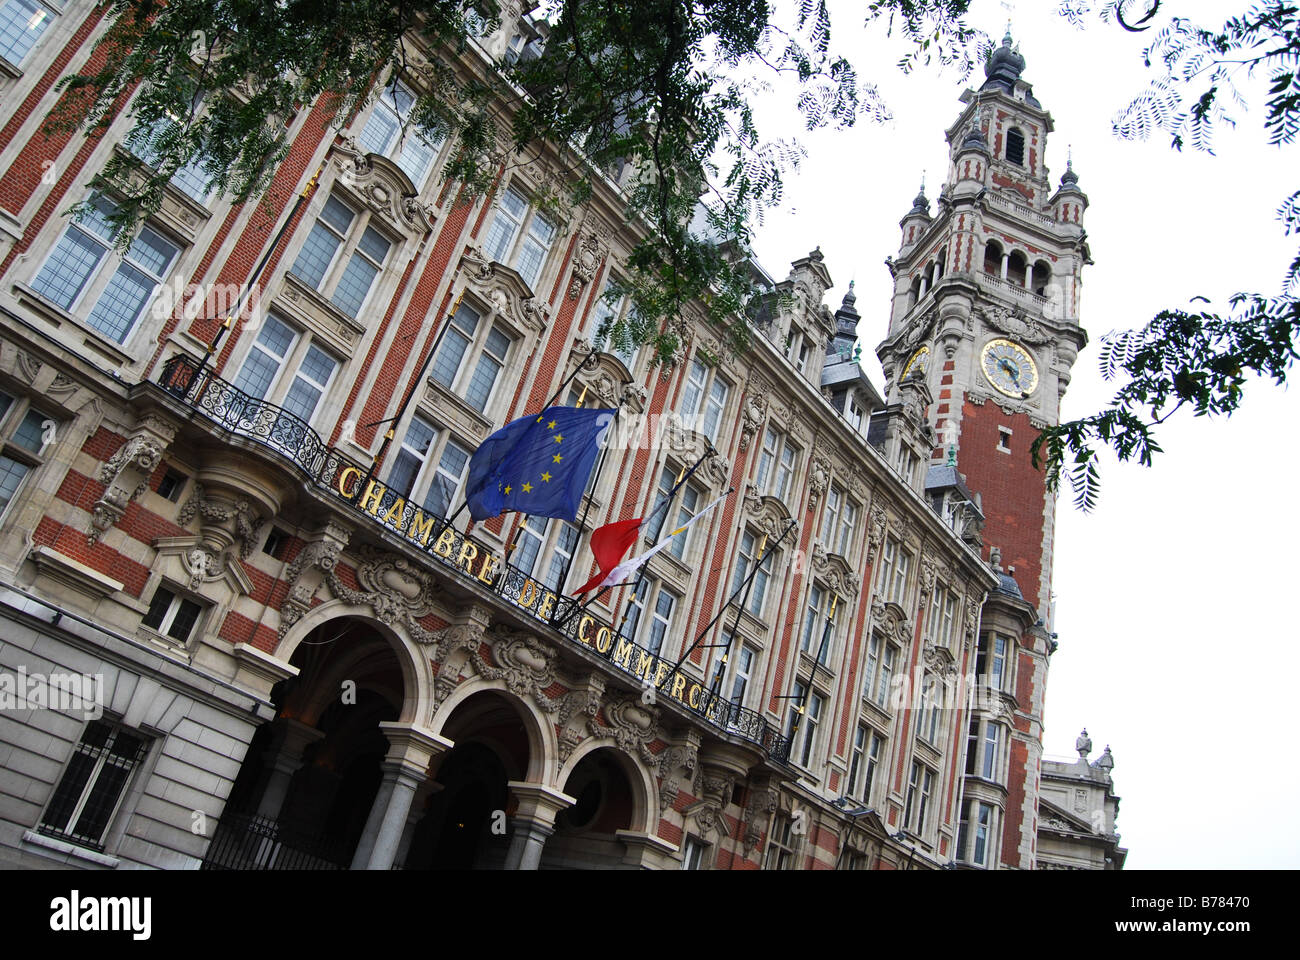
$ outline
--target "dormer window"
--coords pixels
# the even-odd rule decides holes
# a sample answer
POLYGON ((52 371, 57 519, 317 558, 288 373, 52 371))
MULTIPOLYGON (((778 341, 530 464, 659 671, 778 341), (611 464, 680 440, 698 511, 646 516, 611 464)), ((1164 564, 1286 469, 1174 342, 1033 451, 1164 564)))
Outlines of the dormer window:
POLYGON ((1024 134, 1017 128, 1012 128, 1007 132, 1006 149, 1006 159, 1010 162, 1020 166, 1024 166, 1024 155, 1025 141, 1024 134))

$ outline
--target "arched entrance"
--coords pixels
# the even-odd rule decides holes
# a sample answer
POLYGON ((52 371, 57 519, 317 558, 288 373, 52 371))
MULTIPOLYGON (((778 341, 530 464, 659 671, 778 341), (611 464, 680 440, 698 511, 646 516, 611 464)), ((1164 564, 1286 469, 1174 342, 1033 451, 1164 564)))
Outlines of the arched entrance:
POLYGON ((514 811, 508 783, 524 779, 528 771, 531 748, 519 705, 505 694, 484 689, 458 704, 441 728, 441 735, 456 745, 439 759, 435 776, 417 796, 413 817, 417 817, 405 858, 405 869, 500 869, 504 867, 513 831, 509 823, 514 811))
POLYGON ((381 765, 390 745, 379 724, 397 720, 402 715, 408 686, 393 644, 361 618, 339 617, 316 626, 296 647, 289 662, 300 669, 298 675, 278 683, 271 693, 277 717, 257 730, 236 779, 204 866, 263 869, 348 868, 364 831, 381 782, 381 765))
POLYGON ((565 782, 562 792, 575 798, 575 804, 556 815, 554 834, 546 842, 539 869, 561 869, 628 868, 626 843, 616 835, 618 831, 633 829, 638 806, 628 767, 631 761, 619 751, 610 746, 595 750, 580 759, 565 782))

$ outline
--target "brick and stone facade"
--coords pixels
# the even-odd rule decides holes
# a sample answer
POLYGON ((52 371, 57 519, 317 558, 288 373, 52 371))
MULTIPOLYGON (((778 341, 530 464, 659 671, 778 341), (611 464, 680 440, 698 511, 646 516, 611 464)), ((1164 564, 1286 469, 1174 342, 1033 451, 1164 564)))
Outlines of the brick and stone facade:
MULTIPOLYGON (((1041 158, 1050 120, 1016 84, 973 92, 952 130, 953 168, 936 218, 918 205, 905 220, 894 311, 881 353, 888 380, 882 397, 851 358, 859 320, 851 292, 836 312, 823 304, 832 276, 820 249, 797 261, 779 283, 753 267, 768 296, 750 352, 732 357, 692 309, 672 321, 683 345, 671 366, 599 344, 603 291, 636 240, 614 180, 601 180, 587 206, 556 222, 530 201, 554 174, 547 157, 504 167, 491 195, 472 199, 437 175, 447 144, 415 163, 396 140, 376 153, 372 102, 339 132, 310 104, 291 119, 292 144, 263 202, 236 206, 178 183, 123 262, 94 231, 62 216, 133 126, 127 108, 101 137, 48 139, 38 132, 60 74, 86 66, 102 29, 99 7, 71 2, 0 82, 4 102, 21 105, 0 132, 0 431, 7 481, 0 519, 0 672, 14 683, 13 709, 0 710, 0 863, 33 867, 388 866, 794 868, 1033 867, 1048 629, 1053 503, 1025 459, 995 449, 1004 429, 1022 455, 1036 426, 1053 420, 1083 333, 1076 321, 1078 271, 1088 257, 1077 218, 1087 199, 1070 183, 1049 200, 1041 158), (503 423, 538 410, 571 377, 559 403, 620 407, 620 427, 575 525, 506 515, 474 525, 460 512, 465 455, 503 423), (652 514, 663 487, 699 464, 666 508, 668 528, 731 488, 730 497, 649 564, 639 588, 608 591, 580 614, 563 594, 594 571, 586 535, 599 524, 652 514), (1032 349, 1042 375, 1036 394, 1013 402, 980 380, 978 352, 993 332, 1032 349), (982 270, 992 236, 1048 261, 1068 307, 982 270), (999 728, 995 775, 971 773, 971 723, 999 728), (989 147, 1015 122, 1029 129, 1027 169, 1014 170, 989 147), (971 802, 995 809, 975 858, 971 802), (56 678, 76 675, 95 696, 69 699, 56 678), (989 694, 994 636, 1009 644, 989 694), (761 556, 764 570, 747 593, 732 594, 761 556), (918 377, 903 368, 923 346, 931 359, 918 377), (269 253, 239 310, 233 305, 269 253), (986 143, 965 149, 973 125, 986 143)), ((543 29, 516 13, 474 58, 543 29)))

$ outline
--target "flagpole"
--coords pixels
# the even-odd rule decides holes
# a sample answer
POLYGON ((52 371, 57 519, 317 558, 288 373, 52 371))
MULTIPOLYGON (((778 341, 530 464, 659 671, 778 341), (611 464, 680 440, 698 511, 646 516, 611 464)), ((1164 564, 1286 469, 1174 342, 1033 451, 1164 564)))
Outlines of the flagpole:
MULTIPOLYGON (((761 567, 771 552, 771 550, 756 562, 743 583, 734 590, 719 611, 699 633, 692 644, 682 655, 675 666, 670 676, 677 672, 690 654, 699 646, 702 639, 717 623, 722 617, 737 595, 744 591, 748 596, 748 591, 761 567)), ((792 519, 774 545, 780 544, 796 525, 792 519)))
POLYGON ((264 269, 271 255, 276 249, 305 201, 311 196, 318 184, 324 165, 324 160, 299 194, 289 215, 280 227, 271 243, 264 252, 241 292, 234 308, 218 329, 195 373, 195 379, 203 372, 224 336, 233 326, 235 320, 242 311, 247 296, 264 269))
MULTIPOLYGON (((450 324, 450 319, 458 309, 464 295, 463 289, 437 332, 432 346, 422 363, 413 385, 405 395, 395 416, 389 419, 390 425, 384 436, 380 449, 372 458, 372 462, 365 477, 357 488, 360 494, 364 497, 365 491, 379 464, 383 459, 395 435, 395 429, 404 416, 411 400, 418 391, 420 386, 450 324)), ((376 423, 386 422, 381 420, 376 423)), ((367 424, 371 426, 378 424, 367 424)))
POLYGON ((791 749, 793 749, 800 723, 806 709, 806 705, 810 695, 816 671, 819 667, 827 669, 821 662, 822 657, 834 623, 833 619, 838 600, 838 594, 832 594, 832 605, 827 617, 817 655, 812 667, 809 678, 795 715, 790 733, 791 749))
MULTIPOLYGON (((641 526, 644 527, 658 512, 669 504, 675 496, 677 491, 703 463, 709 456, 716 452, 710 443, 709 447, 690 469, 679 473, 679 477, 664 502, 656 506, 642 521, 641 526)), ((622 584, 613 584, 599 589, 589 600, 579 606, 558 623, 561 627, 566 622, 575 614, 586 610, 607 592, 622 584)), ((635 585, 639 590, 640 580, 644 573, 644 569, 638 571, 638 576, 635 585)))
MULTIPOLYGON (((563 600, 568 577, 575 558, 577 554, 582 533, 585 528, 592 502, 592 496, 584 494, 585 503, 582 517, 578 525, 578 538, 566 563, 558 585, 555 591, 558 597, 557 604, 563 600)), ((595 477, 592 482, 593 490, 601 475, 609 448, 608 442, 603 445, 600 457, 595 470, 595 477)), ((615 411, 614 423, 616 423, 623 404, 621 398, 615 411)), ((579 407, 583 398, 579 397, 579 407)), ((560 622, 568 622, 566 617, 560 622)))

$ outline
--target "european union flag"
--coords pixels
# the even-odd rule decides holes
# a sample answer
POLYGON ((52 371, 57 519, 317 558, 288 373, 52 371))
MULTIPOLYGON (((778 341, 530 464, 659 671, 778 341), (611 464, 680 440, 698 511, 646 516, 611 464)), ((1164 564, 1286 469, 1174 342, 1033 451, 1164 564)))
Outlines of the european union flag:
POLYGON ((609 408, 555 407, 514 420, 487 438, 470 459, 466 489, 470 515, 478 522, 511 510, 536 516, 560 518, 573 523, 576 519, 581 500, 597 456, 605 429, 611 424, 617 410, 609 408))

